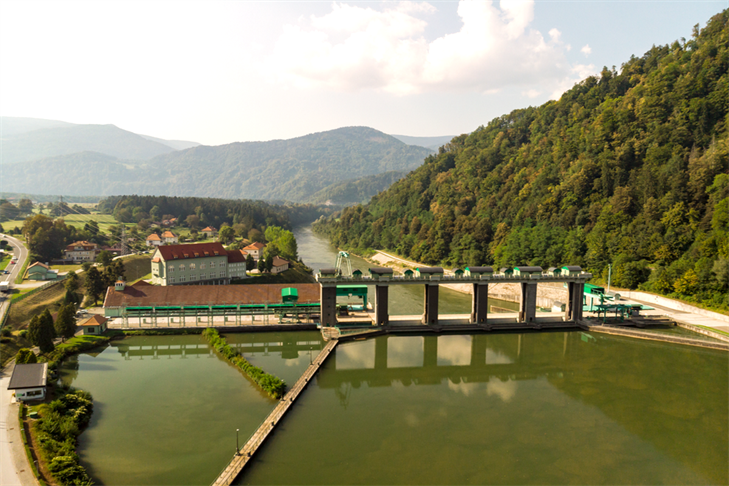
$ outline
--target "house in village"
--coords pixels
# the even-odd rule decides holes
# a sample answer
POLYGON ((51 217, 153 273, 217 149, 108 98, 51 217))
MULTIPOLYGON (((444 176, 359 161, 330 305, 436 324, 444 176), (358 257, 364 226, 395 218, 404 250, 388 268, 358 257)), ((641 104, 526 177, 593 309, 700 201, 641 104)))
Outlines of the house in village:
POLYGON ((276 274, 288 270, 290 262, 277 256, 273 257, 273 265, 271 271, 272 274, 276 274))
POLYGON ((252 256, 254 260, 258 261, 263 255, 263 251, 266 245, 259 242, 255 242, 243 248, 243 251, 252 256))
POLYGON ((107 329, 107 324, 108 320, 106 317, 99 315, 94 315, 84 320, 77 323, 77 326, 81 333, 85 335, 99 335, 104 333, 107 329))
POLYGON ((21 401, 34 400, 45 400, 48 371, 48 363, 33 363, 31 364, 16 364, 8 385, 8 390, 15 390, 15 395, 16 399, 21 401))
POLYGON ((207 238, 213 238, 217 236, 218 232, 214 227, 209 226, 200 231, 200 234, 204 235, 206 239, 207 238))
POLYGON ((159 235, 155 234, 157 233, 151 233, 146 239, 146 246, 160 246, 164 243, 163 242, 159 235))
POLYGON ((35 262, 27 268, 25 276, 26 279, 39 281, 46 280, 55 280, 58 276, 58 270, 52 270, 49 266, 39 262, 35 262))
POLYGON ((167 230, 162 233, 161 238, 164 244, 177 244, 178 242, 178 238, 175 234, 168 230, 167 230))
POLYGON ((64 252, 64 259, 76 262, 94 262, 98 252, 98 244, 86 241, 77 241, 67 246, 64 252))

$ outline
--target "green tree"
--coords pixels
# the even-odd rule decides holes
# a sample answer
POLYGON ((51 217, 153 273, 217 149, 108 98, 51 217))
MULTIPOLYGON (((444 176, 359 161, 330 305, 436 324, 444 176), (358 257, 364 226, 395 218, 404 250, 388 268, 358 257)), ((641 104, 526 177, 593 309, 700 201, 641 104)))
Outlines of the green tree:
POLYGON ((43 353, 47 353, 53 351, 54 347, 53 339, 56 337, 55 332, 53 319, 48 309, 46 309, 40 316, 39 320, 40 322, 40 327, 38 337, 38 346, 42 354, 43 353))
POLYGON ((33 205, 31 200, 26 198, 24 198, 19 201, 18 206, 18 208, 22 214, 31 214, 33 209, 33 205))
POLYGON ((64 338, 64 340, 73 337, 77 329, 75 314, 75 307, 73 303, 64 305, 60 308, 54 327, 57 335, 64 338))
POLYGON ((229 242, 235 237, 235 233, 234 229, 226 224, 225 224, 220 228, 219 233, 219 241, 224 244, 229 242))
POLYGON ((16 356, 16 364, 28 364, 37 363, 37 358, 35 354, 30 349, 26 348, 20 348, 16 356))
POLYGON ((28 327, 28 339, 33 345, 38 346, 40 342, 41 328, 41 323, 39 314, 32 317, 28 327))
POLYGON ((64 287, 67 291, 74 292, 78 289, 80 284, 78 275, 73 271, 69 271, 64 282, 64 287))
POLYGON ((102 250, 97 256, 96 261, 106 267, 107 266, 112 262, 113 257, 112 253, 106 250, 102 250))
POLYGON ((258 262, 257 263, 257 268, 260 273, 262 273, 264 272, 266 268, 265 261, 263 258, 259 258, 258 262))
POLYGON ((248 254, 246 258, 246 271, 250 271, 254 269, 256 264, 251 254, 248 254))
POLYGON ((96 304, 105 288, 104 280, 101 273, 97 269, 96 267, 90 267, 86 275, 85 284, 86 295, 89 300, 96 304))
POLYGON ((268 254, 265 258, 265 264, 264 264, 266 272, 270 272, 272 270, 273 264, 273 260, 274 256, 270 254, 268 254))

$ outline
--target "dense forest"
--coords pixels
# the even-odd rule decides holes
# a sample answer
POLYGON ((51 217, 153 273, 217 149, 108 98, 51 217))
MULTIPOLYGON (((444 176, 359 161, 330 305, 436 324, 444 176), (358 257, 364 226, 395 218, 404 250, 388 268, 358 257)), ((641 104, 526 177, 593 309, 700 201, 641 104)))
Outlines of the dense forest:
POLYGON ((350 180, 334 184, 313 194, 310 199, 313 203, 324 203, 343 206, 359 203, 365 203, 370 200, 373 196, 389 187, 396 181, 408 175, 406 171, 391 171, 385 173, 362 177, 358 179, 350 180))
POLYGON ((727 10, 713 17, 704 29, 695 26, 692 38, 653 48, 640 58, 634 56, 619 69, 603 69, 602 74, 585 79, 555 101, 509 113, 441 147, 438 154, 426 158, 425 164, 366 204, 345 209, 336 219, 321 219, 314 229, 328 235, 335 245, 355 251, 389 249, 417 261, 450 266, 469 264, 533 264, 537 265, 578 264, 606 279, 611 264, 613 285, 650 290, 725 310, 729 309, 729 189, 727 131, 729 98, 727 10))
POLYGON ((261 201, 216 199, 210 198, 156 196, 133 196, 114 196, 102 199, 97 206, 100 211, 112 214, 117 221, 125 223, 139 223, 145 220, 149 223, 165 219, 176 218, 182 223, 188 224, 192 223, 197 227, 212 226, 219 229, 225 222, 230 225, 242 224, 249 229, 264 229, 269 226, 277 226, 288 229, 295 225, 309 222, 326 213, 328 209, 308 204, 294 204, 276 205, 261 201))

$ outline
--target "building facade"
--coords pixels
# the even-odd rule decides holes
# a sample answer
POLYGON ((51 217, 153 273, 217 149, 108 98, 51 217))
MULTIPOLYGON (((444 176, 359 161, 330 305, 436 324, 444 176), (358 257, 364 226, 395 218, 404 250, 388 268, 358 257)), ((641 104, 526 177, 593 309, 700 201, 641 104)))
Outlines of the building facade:
POLYGON ((261 258, 266 245, 262 243, 256 242, 244 247, 243 251, 251 255, 257 262, 261 258))
POLYGON ((161 237, 164 244, 177 244, 178 242, 178 238, 175 234, 168 230, 162 233, 161 237))
POLYGON ((64 252, 64 259, 80 262, 84 262, 86 261, 91 262, 95 261, 98 250, 98 245, 87 241, 77 241, 67 246, 64 252))
POLYGON ((158 247, 155 251, 152 258, 152 284, 161 286, 198 284, 203 285, 219 285, 228 284, 231 278, 228 272, 228 253, 221 243, 214 243, 165 245, 158 247))
POLYGON ((159 235, 155 234, 157 233, 151 233, 146 239, 146 246, 160 246, 164 243, 163 242, 159 235))

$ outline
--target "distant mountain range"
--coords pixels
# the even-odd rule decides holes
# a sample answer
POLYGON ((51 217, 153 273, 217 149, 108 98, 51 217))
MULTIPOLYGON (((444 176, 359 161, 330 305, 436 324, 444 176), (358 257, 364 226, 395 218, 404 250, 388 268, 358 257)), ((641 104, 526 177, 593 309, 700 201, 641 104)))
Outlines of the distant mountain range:
POLYGON ((136 134, 119 128, 113 125, 78 125, 61 121, 14 117, 0 117, 2 144, 0 155, 0 164, 7 164, 33 161, 46 158, 89 151, 97 152, 123 159, 143 161, 155 156, 200 145, 196 142, 172 141, 136 134))
POLYGON ((101 196, 119 194, 190 196, 279 200, 298 202, 320 201, 329 186, 386 173, 397 173, 358 183, 355 190, 332 190, 338 205, 360 202, 385 189, 395 180, 421 165, 432 150, 407 144, 394 137, 367 127, 350 127, 312 134, 288 140, 236 143, 217 146, 201 146, 193 142, 169 141, 127 132, 112 125, 75 125, 46 120, 3 118, 3 125, 10 128, 3 131, 3 165, 2 191, 101 196))

